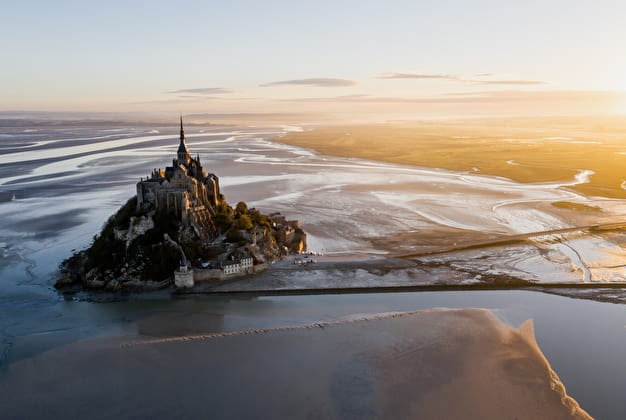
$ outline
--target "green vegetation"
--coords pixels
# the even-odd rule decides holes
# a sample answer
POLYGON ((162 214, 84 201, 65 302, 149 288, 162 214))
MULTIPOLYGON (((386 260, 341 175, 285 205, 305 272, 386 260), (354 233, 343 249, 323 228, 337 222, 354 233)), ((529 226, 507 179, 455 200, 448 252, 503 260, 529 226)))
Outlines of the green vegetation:
MULTIPOLYGON (((248 209, 246 202, 239 202, 234 210, 224 200, 219 203, 214 217, 200 220, 204 225, 183 226, 179 216, 165 210, 154 212, 136 211, 137 200, 134 196, 118 210, 105 224, 88 249, 74 254, 60 265, 61 276, 54 286, 61 288, 81 283, 86 288, 113 290, 143 287, 137 280, 155 281, 159 284, 146 284, 147 287, 161 287, 169 282, 173 273, 179 266, 182 256, 178 243, 188 260, 197 267, 208 261, 218 262, 228 253, 250 245, 251 233, 257 226, 264 226, 264 232, 259 234, 261 246, 254 252, 262 252, 265 258, 274 258, 280 255, 288 244, 280 246, 274 237, 279 234, 272 226, 272 220, 255 209, 248 209), (218 227, 220 235, 225 233, 225 241, 217 238, 214 226, 218 227), (163 239, 166 234, 172 241, 163 239)), ((300 248, 302 242, 297 242, 294 246, 300 248)))
POLYGON ((245 239, 239 230, 235 229, 232 229, 227 233, 226 237, 226 241, 230 243, 240 243, 245 242, 245 239))
POLYGON ((135 210, 137 203, 136 197, 133 197, 124 204, 105 224, 100 234, 94 238, 94 242, 88 250, 86 254, 85 270, 89 271, 94 268, 102 271, 119 266, 124 261, 126 254, 126 245, 124 241, 118 240, 115 236, 114 229, 118 226, 128 226, 131 217, 135 214, 135 210))
POLYGON ((294 132, 278 140, 286 143, 315 149, 325 154, 360 158, 427 167, 479 173, 487 175, 505 177, 519 182, 534 183, 572 180, 580 170, 587 169, 595 172, 589 183, 570 187, 589 196, 599 196, 615 198, 626 198, 626 192, 621 186, 626 177, 626 118, 539 118, 485 119, 455 121, 416 122, 328 127, 305 132, 294 132))
POLYGON ((133 197, 119 209, 117 213, 109 219, 86 253, 85 272, 95 269, 100 272, 111 271, 113 275, 119 275, 122 268, 126 262, 136 266, 140 265, 144 267, 141 273, 141 278, 159 281, 167 278, 180 263, 180 254, 177 248, 163 242, 163 237, 166 232, 173 238, 177 233, 179 224, 176 220, 170 217, 164 212, 158 213, 154 216, 156 226, 134 240, 127 249, 125 241, 117 239, 114 232, 115 228, 124 230, 130 225, 132 217, 138 217, 142 215, 136 213, 137 197, 133 197))
POLYGON ((207 252, 203 248, 199 241, 193 241, 191 242, 187 242, 182 244, 183 250, 188 260, 193 261, 201 260, 207 256, 207 252))
POLYGON ((249 215, 254 223, 254 224, 265 227, 265 228, 269 229, 273 226, 271 224, 271 220, 268 216, 264 215, 254 208, 249 210, 249 215))
POLYGON ((251 217, 250 217, 248 208, 246 202, 240 202, 236 205, 235 212, 235 229, 246 230, 251 231, 254 227, 254 223, 251 217))
POLYGON ((250 217, 246 214, 242 214, 236 219, 236 223, 235 225, 237 229, 245 230, 249 231, 253 229, 254 225, 250 217))
POLYGON ((235 212, 239 214, 248 214, 248 208, 246 203, 244 202, 238 202, 235 209, 235 212))
POLYGON ((150 254, 145 256, 145 268, 142 270, 141 275, 142 280, 149 280, 160 281, 170 277, 172 272, 180 265, 181 256, 179 250, 175 247, 169 244, 160 243, 151 247, 150 248, 150 254))
POLYGON ((232 226, 233 220, 233 209, 224 202, 221 202, 218 208, 216 216, 214 217, 214 221, 220 233, 226 232, 232 226))

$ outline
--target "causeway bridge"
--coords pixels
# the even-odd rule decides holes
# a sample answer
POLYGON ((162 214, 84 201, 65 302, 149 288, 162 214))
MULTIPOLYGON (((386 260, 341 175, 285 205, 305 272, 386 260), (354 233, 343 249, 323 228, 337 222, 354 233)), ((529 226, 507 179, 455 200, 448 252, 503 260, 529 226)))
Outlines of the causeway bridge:
POLYGON ((610 231, 626 229, 626 222, 616 222, 554 229, 550 230, 502 236, 493 240, 470 242, 433 250, 393 255, 393 257, 406 259, 427 256, 477 249, 501 246, 522 243, 534 238, 544 236, 549 236, 577 232, 585 232, 590 233, 610 231))

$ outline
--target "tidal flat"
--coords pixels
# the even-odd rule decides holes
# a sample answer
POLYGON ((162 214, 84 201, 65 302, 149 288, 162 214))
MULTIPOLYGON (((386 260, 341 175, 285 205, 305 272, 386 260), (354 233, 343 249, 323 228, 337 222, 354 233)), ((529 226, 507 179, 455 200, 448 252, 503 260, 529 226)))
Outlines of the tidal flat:
POLYGON ((624 147, 624 133, 626 129, 626 117, 550 117, 447 119, 432 121, 394 121, 389 123, 328 126, 302 132, 289 133, 282 141, 294 145, 316 149, 327 155, 351 157, 502 177, 524 183, 551 183, 572 178, 579 173, 587 177, 586 181, 571 185, 572 189, 588 196, 626 198, 623 169, 626 164, 626 155, 624 147))
MULTIPOLYGON (((246 296, 237 298, 173 295, 170 289, 152 294, 117 296, 100 303, 57 294, 52 288, 58 263, 74 250, 85 247, 110 215, 134 193, 135 183, 153 169, 165 166, 176 147, 176 127, 130 127, 69 126, 5 128, 0 132, 0 247, 0 334, 0 380, 5 404, 16 417, 59 407, 56 398, 80 390, 83 398, 73 399, 75 413, 128 415, 138 409, 130 396, 144 383, 144 397, 174 416, 185 403, 202 411, 182 386, 193 379, 209 391, 216 385, 192 374, 199 365, 221 361, 219 376, 224 391, 260 387, 273 372, 287 372, 284 360, 291 360, 298 374, 282 378, 275 391, 292 402, 306 394, 325 401, 328 417, 379 413, 384 406, 373 391, 357 401, 358 390, 379 390, 388 385, 372 376, 372 367, 347 369, 365 363, 358 351, 345 353, 348 344, 334 334, 316 330, 303 339, 298 331, 267 332, 285 353, 301 339, 315 341, 318 334, 329 345, 300 359, 297 353, 286 359, 268 357, 262 345, 255 351, 256 335, 245 336, 246 344, 200 356, 211 343, 175 341, 161 357, 162 343, 146 343, 130 352, 120 350, 128 342, 321 323, 436 308, 487 308, 505 325, 490 331, 513 331, 532 318, 538 345, 550 364, 541 369, 548 384, 554 370, 573 399, 592 416, 617 419, 626 409, 617 390, 623 389, 626 373, 620 371, 619 350, 624 348, 624 306, 524 291, 498 292, 492 291, 285 297, 246 296), (83 388, 75 369, 59 371, 64 366, 74 366, 95 374, 98 361, 110 374, 101 384, 127 390, 111 397, 117 408, 110 410, 96 391, 83 388), (351 354, 336 367, 341 373, 324 370, 300 396, 292 384, 342 354, 351 354), (238 364, 247 354, 267 367, 248 378, 238 364), (146 385, 156 378, 175 379, 180 388, 155 390, 146 385), (32 380, 33 367, 45 367, 27 396, 17 391, 32 380), (182 367, 154 371, 164 360, 182 367), (174 405, 164 403, 166 393, 176 396, 174 405)), ((375 265, 321 266, 295 270, 286 259, 264 275, 283 287, 444 283, 472 284, 496 276, 511 276, 532 282, 623 283, 623 233, 616 231, 548 236, 514 246, 420 257, 394 266, 384 262, 388 255, 436 250, 454 243, 498 239, 508 235, 616 221, 626 207, 621 198, 588 194, 579 188, 595 179, 581 167, 535 182, 522 182, 478 172, 401 164, 330 155, 283 143, 285 133, 303 130, 297 127, 192 127, 187 128, 189 148, 200 155, 205 166, 218 175, 228 202, 243 201, 263 211, 278 211, 300 222, 309 235, 309 247, 329 257, 379 259, 375 265)), ((390 346, 396 318, 390 318, 367 346, 390 346)), ((368 319, 361 324, 340 324, 341 336, 359 338, 370 328, 368 319)), ((260 401, 251 392, 234 401, 250 413, 272 399, 260 401)), ((613 289, 613 302, 623 301, 623 289, 613 289)), ((254 289, 264 278, 242 278, 254 289)), ((446 322, 442 320, 439 331, 435 320, 432 334, 444 334, 446 322)), ((420 343, 405 343, 419 357, 420 343)), ((385 366, 391 372, 403 371, 403 364, 385 366)), ((577 292, 576 296, 593 299, 598 294, 577 292)), ((563 126, 559 136, 571 136, 563 126)), ((225 418, 229 411, 215 411, 225 418)))

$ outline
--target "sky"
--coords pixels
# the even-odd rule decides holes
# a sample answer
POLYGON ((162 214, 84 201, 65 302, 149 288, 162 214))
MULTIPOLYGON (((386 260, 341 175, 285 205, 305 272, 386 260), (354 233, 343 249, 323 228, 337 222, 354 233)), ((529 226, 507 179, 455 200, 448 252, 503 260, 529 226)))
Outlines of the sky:
POLYGON ((195 112, 217 113, 284 112, 414 116, 444 116, 626 113, 626 2, 601 0, 492 1, 488 0, 386 1, 160 1, 36 1, 4 2, 0 19, 0 111, 195 112))

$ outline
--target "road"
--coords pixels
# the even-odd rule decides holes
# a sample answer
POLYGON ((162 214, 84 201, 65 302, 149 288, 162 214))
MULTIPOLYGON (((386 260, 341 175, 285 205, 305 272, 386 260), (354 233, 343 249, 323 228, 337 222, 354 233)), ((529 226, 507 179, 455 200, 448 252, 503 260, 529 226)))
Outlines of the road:
POLYGON ((403 258, 407 259, 411 258, 441 254, 453 252, 484 248, 508 245, 512 244, 521 243, 533 238, 544 236, 548 236, 576 232, 595 232, 617 230, 626 229, 626 222, 616 222, 612 223, 608 223, 555 229, 543 231, 526 233, 514 235, 503 236, 497 239, 488 241, 472 242, 448 247, 435 250, 412 253, 394 255, 395 258, 403 258))

